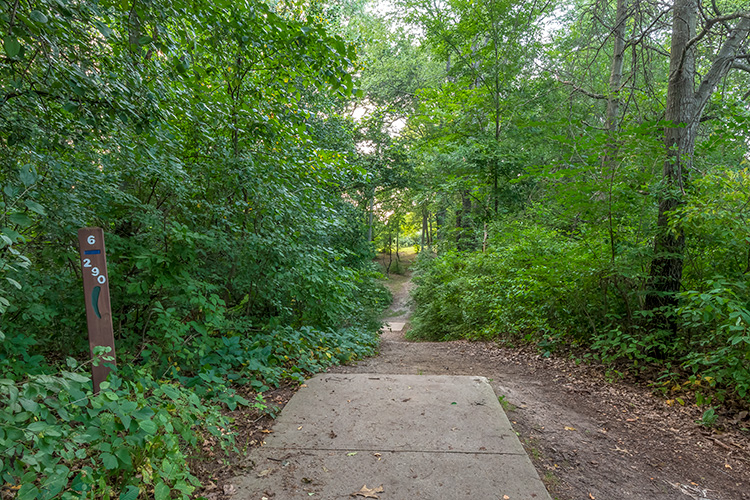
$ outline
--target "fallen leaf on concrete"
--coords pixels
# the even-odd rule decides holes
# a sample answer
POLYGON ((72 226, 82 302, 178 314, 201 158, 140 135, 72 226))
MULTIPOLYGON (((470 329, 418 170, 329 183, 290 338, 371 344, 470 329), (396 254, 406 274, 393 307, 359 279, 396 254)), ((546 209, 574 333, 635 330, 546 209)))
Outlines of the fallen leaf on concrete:
POLYGON ((589 493, 589 496, 591 500, 595 500, 595 496, 591 493, 589 493))
POLYGON ((263 429, 265 430, 261 430, 261 434, 262 433, 268 434, 273 433, 273 430, 267 429, 263 429))
POLYGON ((225 495, 230 496, 235 494, 236 492, 236 488, 234 484, 226 484, 224 485, 223 486, 223 491, 225 495))
POLYGON ((510 500, 510 497, 508 495, 504 495, 503 498, 503 500, 510 500))
POLYGON ((381 486, 372 489, 368 488, 365 483, 360 491, 355 492, 349 495, 353 497, 360 496, 366 498, 373 498, 377 499, 380 497, 375 493, 383 493, 385 489, 381 486))
POLYGON ((261 471, 257 474, 257 477, 264 477, 269 475, 271 471, 270 469, 266 469, 261 471))
POLYGON ((566 426, 563 428, 568 431, 575 431, 576 429, 574 427, 566 426))
POLYGON ((351 452, 347 453, 347 456, 354 456, 358 453, 356 452, 351 452))

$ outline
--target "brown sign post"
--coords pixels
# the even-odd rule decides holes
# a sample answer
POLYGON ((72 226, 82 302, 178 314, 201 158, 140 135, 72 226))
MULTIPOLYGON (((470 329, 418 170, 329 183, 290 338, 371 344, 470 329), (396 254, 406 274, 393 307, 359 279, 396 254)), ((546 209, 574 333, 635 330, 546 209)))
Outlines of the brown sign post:
POLYGON ((90 227, 78 229, 78 235, 85 300, 91 359, 94 359, 96 346, 111 347, 108 353, 100 355, 98 365, 92 367, 93 383, 94 392, 98 394, 100 385, 106 378, 111 369, 103 363, 115 365, 115 351, 109 287, 104 240, 104 234, 101 228, 90 227))

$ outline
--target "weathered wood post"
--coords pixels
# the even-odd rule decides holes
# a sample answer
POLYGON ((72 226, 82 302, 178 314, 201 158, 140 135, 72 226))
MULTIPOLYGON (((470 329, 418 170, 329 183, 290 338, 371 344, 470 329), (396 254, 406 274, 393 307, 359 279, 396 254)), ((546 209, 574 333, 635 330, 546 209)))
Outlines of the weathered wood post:
POLYGON ((110 348, 109 352, 98 356, 99 360, 92 368, 93 388, 95 393, 99 392, 100 384, 104 381, 111 370, 110 366, 116 363, 108 276, 107 269, 103 229, 94 227, 78 229, 78 235, 86 310, 88 332, 91 357, 94 361, 96 348, 100 346, 110 348))

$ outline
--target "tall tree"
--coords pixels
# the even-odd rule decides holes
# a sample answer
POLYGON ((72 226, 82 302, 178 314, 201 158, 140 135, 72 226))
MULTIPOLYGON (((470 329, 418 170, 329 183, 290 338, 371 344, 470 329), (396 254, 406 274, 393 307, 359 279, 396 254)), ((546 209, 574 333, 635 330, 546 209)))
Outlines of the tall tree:
MULTIPOLYGON (((670 228, 669 215, 684 202, 685 185, 692 167, 697 135, 707 105, 717 86, 732 68, 750 70, 742 61, 750 57, 747 48, 750 31, 750 10, 740 10, 727 14, 720 11, 714 1, 710 18, 698 0, 674 0, 669 73, 665 115, 667 123, 664 138, 666 157, 663 168, 663 184, 659 197, 657 233, 654 245, 656 255, 651 265, 646 309, 657 310, 663 306, 674 307, 678 301, 675 293, 679 291, 682 277, 685 236, 682 227, 670 228), (720 44, 701 44, 703 40, 724 39, 720 44), (698 22, 702 23, 701 32, 697 31, 698 22)), ((658 314, 660 321, 664 325, 664 314, 658 314)), ((672 330, 677 326, 670 322, 672 330)))

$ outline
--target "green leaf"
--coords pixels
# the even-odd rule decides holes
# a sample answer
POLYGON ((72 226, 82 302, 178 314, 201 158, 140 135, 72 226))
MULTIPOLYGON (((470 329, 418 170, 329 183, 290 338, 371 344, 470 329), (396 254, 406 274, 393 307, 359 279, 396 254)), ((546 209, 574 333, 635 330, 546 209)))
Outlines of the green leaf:
POLYGON ((148 407, 144 407, 132 413, 132 418, 139 420, 145 420, 151 418, 156 413, 152 409, 148 407))
POLYGON ((20 283, 19 283, 15 280, 9 277, 6 277, 6 280, 15 287, 20 290, 22 287, 20 283))
POLYGON ((38 403, 32 400, 25 398, 19 398, 19 402, 23 408, 27 411, 34 413, 38 411, 39 407, 38 403))
POLYGON ((124 491, 120 493, 119 500, 136 500, 139 494, 139 489, 132 485, 128 485, 124 491))
MULTIPOLYGON (((84 383, 88 382, 90 379, 90 377, 79 373, 67 371, 62 371, 61 374, 65 379, 71 380, 75 382, 84 383)), ((69 358, 67 359, 70 360, 74 363, 73 367, 75 367, 76 360, 69 358)), ((70 366, 70 361, 68 361, 68 365, 70 366)))
POLYGON ((125 447, 119 447, 115 452, 115 454, 119 460, 121 464, 121 468, 125 468, 127 471, 133 468, 132 460, 129 448, 125 447))
POLYGON ((34 433, 38 433, 41 432, 47 428, 48 426, 49 425, 44 422, 32 422, 27 428, 27 430, 34 433))
POLYGON ((118 464, 118 460, 116 456, 106 452, 101 454, 102 463, 107 470, 112 470, 117 468, 118 464))
POLYGON ((125 414, 122 414, 118 412, 119 413, 117 413, 125 430, 128 430, 130 426, 132 419, 129 415, 125 414))
POLYGON ((160 388, 166 396, 175 401, 179 400, 179 398, 180 394, 179 394, 178 390, 168 384, 162 384, 160 388))
POLYGON ((24 203, 28 209, 40 215, 45 215, 45 211, 42 205, 31 200, 25 200, 24 203))
POLYGON ((162 481, 159 481, 156 485, 154 491, 155 500, 168 500, 170 497, 171 488, 162 481))
POLYGON ((15 58, 19 53, 21 49, 21 45, 15 37, 9 36, 4 39, 4 48, 6 55, 10 58, 15 58))
POLYGON ((20 169, 19 173, 19 177, 24 186, 28 187, 34 184, 38 180, 38 176, 35 169, 33 165, 27 164, 20 169))
POLYGON ((32 483, 28 483, 23 485, 22 485, 17 494, 16 500, 34 500, 38 498, 40 493, 39 489, 32 483))
POLYGON ((113 32, 113 30, 103 23, 99 21, 94 21, 95 24, 100 33, 106 38, 109 38, 113 32))
POLYGON ((166 458, 162 461, 161 470, 161 476, 165 479, 169 480, 173 480, 179 472, 179 470, 177 466, 166 458))
POLYGON ((27 227, 31 225, 32 221, 30 217, 23 213, 19 212, 15 212, 8 216, 9 220, 13 223, 23 227, 27 227))
POLYGON ((151 420, 142 420, 138 422, 138 426, 145 432, 152 435, 156 433, 158 429, 157 424, 151 420))
POLYGON ((29 16, 32 20, 39 23, 44 24, 48 22, 48 19, 46 15, 41 12, 37 10, 32 10, 29 16))

